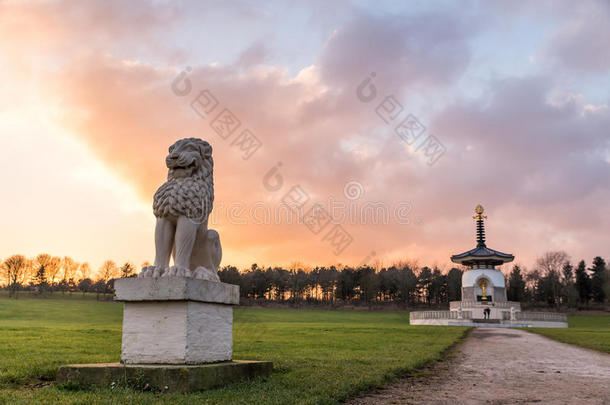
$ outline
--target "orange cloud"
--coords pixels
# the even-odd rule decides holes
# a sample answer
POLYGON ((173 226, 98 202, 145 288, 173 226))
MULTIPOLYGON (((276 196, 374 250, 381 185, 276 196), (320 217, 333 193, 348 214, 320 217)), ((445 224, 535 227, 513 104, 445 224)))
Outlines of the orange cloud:
MULTIPOLYGON (((217 224, 226 252, 224 264, 286 264, 296 261, 314 264, 344 263, 357 265, 374 251, 376 259, 390 261, 418 257, 421 264, 447 264, 449 255, 470 248, 473 242, 472 207, 480 202, 489 210, 489 245, 530 261, 543 251, 565 249, 580 258, 602 253, 609 240, 604 230, 609 226, 603 203, 609 196, 607 152, 608 109, 589 113, 579 104, 552 105, 546 101, 554 86, 547 77, 499 79, 488 86, 481 97, 474 100, 461 97, 431 113, 427 128, 445 144, 447 151, 437 164, 428 167, 422 154, 408 147, 374 112, 385 93, 369 105, 356 98, 356 88, 372 69, 364 61, 375 62, 379 88, 391 89, 405 106, 417 99, 409 94, 410 89, 448 91, 460 78, 469 62, 468 40, 474 31, 449 15, 441 15, 444 29, 429 29, 437 14, 405 26, 398 18, 358 15, 330 37, 311 65, 292 75, 286 67, 264 62, 267 50, 260 46, 247 48, 235 64, 196 64, 188 75, 192 88, 188 95, 176 96, 170 85, 184 66, 177 67, 172 58, 182 50, 155 43, 165 29, 178 29, 179 9, 138 5, 127 7, 126 15, 116 2, 107 7, 76 5, 73 13, 65 17, 66 3, 19 6, 0 17, 0 33, 8 36, 28 27, 17 43, 2 46, 17 57, 10 68, 14 74, 22 63, 33 75, 23 75, 55 112, 53 121, 85 145, 108 170, 134 189, 143 201, 152 201, 152 194, 165 177, 164 159, 168 146, 180 137, 199 136, 214 146, 217 224), (339 221, 354 241, 337 256, 325 236, 332 224, 316 235, 303 224, 260 220, 261 213, 274 213, 290 188, 298 185, 310 195, 306 210, 316 202, 369 213, 381 205, 389 220, 374 224, 371 218, 339 221), (239 130, 225 141, 209 125, 222 108, 228 108, 242 122, 239 130), (249 129, 263 144, 248 160, 233 142, 243 128, 249 129), (212 114, 202 119, 190 104, 205 88, 220 102, 212 114), (146 52, 162 52, 167 60, 153 62, 129 55, 139 41, 147 43, 146 52), (264 186, 265 175, 277 164, 284 184, 275 192, 264 186), (352 181, 363 186, 360 197, 351 201, 344 189, 352 181), (416 40, 398 40, 417 34, 416 40)), ((110 231, 100 236, 109 257, 114 248, 110 231)), ((133 244, 149 245, 152 259, 152 233, 150 239, 133 244)))

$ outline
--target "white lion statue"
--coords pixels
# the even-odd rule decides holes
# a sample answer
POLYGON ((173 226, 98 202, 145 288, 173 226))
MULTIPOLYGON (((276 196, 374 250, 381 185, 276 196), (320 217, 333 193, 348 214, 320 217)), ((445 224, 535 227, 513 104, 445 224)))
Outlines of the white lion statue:
POLYGON ((208 228, 208 218, 212 210, 214 197, 212 148, 209 143, 197 138, 186 138, 176 141, 169 149, 169 153, 166 158, 166 164, 168 168, 168 180, 154 194, 153 212, 156 217, 155 238, 156 251, 154 265, 144 267, 140 273, 141 277, 184 276, 219 281, 218 270, 222 255, 219 234, 214 230, 208 228), (174 257, 174 265, 169 267, 170 255, 174 257))

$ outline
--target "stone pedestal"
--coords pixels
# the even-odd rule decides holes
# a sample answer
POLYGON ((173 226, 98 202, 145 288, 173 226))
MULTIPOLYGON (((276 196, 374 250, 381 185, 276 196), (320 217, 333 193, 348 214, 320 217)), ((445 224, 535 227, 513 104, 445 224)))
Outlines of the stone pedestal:
POLYGON ((70 385, 83 386, 111 387, 122 385, 138 388, 149 387, 156 390, 190 392, 224 385, 241 380, 270 374, 273 367, 271 362, 257 361, 232 361, 233 305, 239 304, 239 287, 235 285, 184 277, 157 277, 120 279, 115 281, 115 301, 124 301, 124 309, 121 363, 70 365, 61 367, 57 373, 58 382, 70 385))
POLYGON ((127 364, 201 364, 232 360, 233 305, 239 304, 239 287, 234 285, 184 277, 162 277, 160 278, 140 278, 120 279, 115 281, 116 301, 124 301, 123 332, 121 362, 127 364))
POLYGON ((129 365, 117 363, 67 365, 62 367, 58 370, 57 377, 58 382, 71 387, 94 388, 113 388, 119 386, 130 387, 139 390, 148 390, 160 392, 176 392, 189 393, 219 387, 245 379, 267 376, 272 372, 273 367, 272 362, 258 361, 232 361, 200 365, 129 365))

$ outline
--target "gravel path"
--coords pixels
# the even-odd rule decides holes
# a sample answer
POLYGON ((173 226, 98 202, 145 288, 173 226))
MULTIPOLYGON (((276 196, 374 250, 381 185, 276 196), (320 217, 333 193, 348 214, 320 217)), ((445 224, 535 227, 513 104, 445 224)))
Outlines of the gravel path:
POLYGON ((533 403, 548 404, 610 404, 610 355, 554 341, 538 335, 515 329, 477 328, 452 353, 449 359, 424 370, 420 376, 411 377, 348 402, 352 405, 377 404, 527 404, 533 403))

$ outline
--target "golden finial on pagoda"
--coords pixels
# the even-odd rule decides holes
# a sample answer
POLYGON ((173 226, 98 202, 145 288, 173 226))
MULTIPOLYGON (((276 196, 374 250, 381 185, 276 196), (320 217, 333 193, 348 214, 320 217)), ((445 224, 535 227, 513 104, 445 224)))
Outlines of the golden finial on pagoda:
POLYGON ((476 215, 472 218, 478 220, 487 219, 487 216, 482 215, 484 211, 484 209, 482 205, 478 204, 475 208, 475 213, 476 215))

